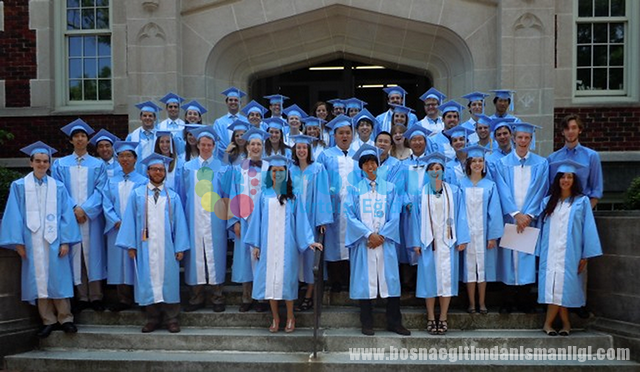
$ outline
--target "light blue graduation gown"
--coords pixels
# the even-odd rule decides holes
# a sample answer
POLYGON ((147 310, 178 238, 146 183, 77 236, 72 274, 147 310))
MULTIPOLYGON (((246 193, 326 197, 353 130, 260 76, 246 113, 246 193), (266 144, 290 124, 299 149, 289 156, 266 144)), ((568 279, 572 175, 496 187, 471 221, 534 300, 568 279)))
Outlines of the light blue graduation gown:
MULTIPOLYGON (((402 176, 402 163, 396 158, 389 155, 386 160, 379 165, 377 172, 377 177, 378 177, 392 183, 401 182, 398 178, 402 176)), ((403 192, 400 190, 400 194, 402 197, 403 192)))
POLYGON ((507 113, 503 114, 505 115, 499 116, 495 113, 491 115, 488 117, 492 120, 499 119, 497 118, 515 119, 515 122, 519 122, 521 121, 520 118, 517 117, 509 113, 507 113))
MULTIPOLYGON (((504 157, 496 164, 497 176, 496 183, 500 197, 505 223, 515 224, 515 220, 511 214, 517 212, 530 215, 533 219, 531 226, 535 226, 535 220, 542 211, 541 202, 548 189, 548 164, 545 158, 530 152, 522 167, 514 149, 510 154, 504 157), (530 181, 526 190, 522 186, 516 185, 515 174, 519 171, 530 175, 530 181), (523 194, 522 205, 518 205, 516 198, 517 191, 523 194)), ((498 247, 498 280, 509 285, 523 285, 534 283, 536 279, 535 268, 535 255, 498 247)))
POLYGON ((331 196, 333 216, 333 223, 327 225, 325 237, 325 260, 329 262, 343 261, 349 259, 349 252, 345 245, 346 226, 347 220, 343 207, 343 203, 348 195, 347 187, 350 185, 356 185, 361 178, 361 171, 356 161, 351 158, 356 153, 349 150, 346 156, 337 146, 329 148, 322 152, 318 159, 318 163, 323 164, 328 173, 329 183, 329 188, 331 196))
POLYGON ((397 248, 400 242, 399 222, 402 205, 402 197, 396 193, 394 184, 377 177, 375 192, 372 192, 371 182, 368 178, 361 180, 356 187, 349 187, 349 193, 345 207, 347 218, 346 244, 350 251, 350 299, 375 299, 378 295, 382 298, 395 297, 400 297, 400 284, 397 248), (376 232, 386 238, 381 246, 371 249, 367 247, 368 238, 371 234, 376 232))
POLYGON ((583 165, 585 167, 576 170, 576 174, 580 182, 582 189, 582 193, 590 198, 602 199, 603 191, 603 184, 602 167, 600 158, 597 152, 593 150, 578 144, 575 148, 571 149, 564 147, 548 156, 548 161, 550 165, 549 175, 550 177, 549 182, 552 183, 556 173, 556 166, 550 163, 566 160, 572 160, 583 165))
POLYGON ((136 171, 143 175, 147 174, 146 170, 146 166, 141 161, 150 155, 154 152, 156 126, 150 131, 150 135, 146 135, 142 127, 138 127, 133 131, 126 137, 126 141, 138 142, 136 149, 137 158, 136 171))
POLYGON ((165 186, 177 193, 184 205, 187 192, 185 184, 185 180, 183 176, 183 170, 185 163, 183 159, 178 156, 175 161, 176 162, 173 170, 166 173, 166 177, 164 183, 165 186))
POLYGON ((460 161, 457 156, 450 160, 446 164, 444 174, 444 181, 450 184, 458 186, 460 185, 460 180, 466 177, 465 163, 460 161))
POLYGON ((157 125, 157 129, 163 131, 168 131, 172 132, 172 137, 175 142, 177 151, 179 155, 184 154, 185 150, 185 140, 184 135, 185 121, 179 118, 174 121, 168 118, 161 122, 157 125))
POLYGON ((149 183, 135 189, 130 195, 122 222, 120 230, 116 239, 116 246, 126 250, 131 248, 136 249, 135 268, 136 273, 134 287, 135 301, 142 306, 146 306, 157 303, 180 303, 180 265, 175 254, 189 250, 189 233, 181 201, 177 194, 171 190, 163 188, 156 204, 154 200, 153 191, 148 189, 149 183), (142 234, 145 226, 148 230, 148 239, 144 240, 142 234))
POLYGON ((122 169, 115 156, 109 161, 105 161, 106 173, 108 178, 110 178, 117 174, 122 173, 122 169))
POLYGON ((499 161, 508 154, 502 151, 499 146, 494 149, 492 153, 485 156, 485 160, 487 171, 486 177, 495 182, 497 179, 497 169, 496 167, 499 161))
POLYGON ((105 232, 107 239, 107 284, 122 284, 133 285, 135 276, 133 261, 128 255, 127 251, 120 248, 115 245, 119 229, 115 229, 115 224, 122 221, 123 216, 127 206, 127 202, 132 191, 139 186, 145 185, 149 182, 147 178, 141 175, 134 170, 128 176, 126 180, 122 173, 115 176, 109 179, 104 190, 103 207, 106 222, 105 227, 105 232))
POLYGON ((425 183, 428 179, 428 175, 426 171, 427 166, 423 163, 418 162, 417 158, 413 154, 408 158, 400 161, 400 168, 393 181, 396 186, 396 190, 402 197, 403 208, 400 217, 400 227, 402 230, 397 255, 400 264, 408 264, 414 262, 414 256, 413 251, 407 249, 406 241, 407 237, 410 233, 410 228, 412 211, 407 210, 408 205, 412 203, 412 199, 417 195, 419 195, 425 183))
POLYGON ((71 252, 75 285, 81 284, 81 260, 83 256, 89 282, 106 279, 106 252, 104 234, 104 228, 105 224, 102 203, 102 193, 107 180, 104 162, 87 154, 83 155, 81 166, 77 166, 76 154, 57 159, 53 164, 51 173, 53 177, 65 185, 69 194, 72 207, 78 206, 82 208, 89 220, 79 226, 83 237, 82 242, 71 247, 71 252), (81 189, 79 185, 86 185, 81 189))
MULTIPOLYGON (((447 211, 443 211, 441 219, 432 213, 433 229, 429 226, 423 226, 422 219, 422 203, 432 191, 429 183, 424 185, 423 194, 413 197, 410 232, 407 238, 407 248, 413 251, 414 247, 420 247, 422 253, 416 256, 418 268, 416 291, 416 297, 421 298, 446 297, 456 296, 458 292, 459 268, 459 255, 456 247, 461 244, 468 243, 470 238, 466 216, 466 210, 465 203, 459 188, 453 185, 449 185, 443 182, 443 187, 449 188, 452 194, 448 201, 452 203, 453 216, 449 216, 455 225, 455 235, 449 247, 444 240, 447 233, 446 223, 447 211), (422 242, 421 232, 425 229, 432 230, 433 240, 427 244, 422 242), (436 250, 432 249, 436 241, 436 250)), ((439 198, 431 195, 431 209, 435 211, 438 206, 434 203, 441 203, 439 209, 443 210, 447 196, 444 191, 439 198)))
POLYGON ((468 177, 461 180, 459 185, 464 199, 470 238, 467 248, 461 252, 460 280, 464 282, 497 282, 497 248, 487 249, 487 241, 501 238, 504 229, 504 225, 498 192, 495 183, 485 178, 481 179, 475 186, 468 177))
MULTIPOLYGON (((71 260, 71 252, 63 257, 59 257, 60 244, 66 244, 72 245, 81 241, 82 237, 72 209, 73 205, 63 184, 57 181, 56 190, 57 206, 55 218, 57 219, 57 239, 50 244, 44 239, 45 221, 42 215, 40 227, 34 234, 27 226, 26 202, 25 189, 25 177, 11 182, 10 191, 5 208, 4 217, 0 226, 0 247, 16 250, 16 245, 24 245, 27 257, 21 261, 21 299, 35 305, 36 299, 60 299, 73 297, 74 293, 71 260)), ((45 183, 56 182, 53 178, 48 177, 45 183)), ((41 195, 46 196, 46 184, 41 195)), ((34 177, 31 172, 27 177, 34 177)))
MULTIPOLYGON (((542 225, 541 235, 536 248, 536 255, 540 256, 538 291, 538 302, 566 307, 580 307, 585 305, 585 295, 582 288, 582 276, 586 273, 578 274, 579 259, 586 259, 602 255, 602 251, 595 221, 591 208, 589 198, 584 196, 578 196, 571 202, 558 203, 552 215, 547 217, 542 225)), ((543 208, 548 203, 549 197, 543 201, 543 208)))
POLYGON ((440 132, 435 135, 429 137, 429 140, 431 140, 431 148, 430 152, 435 152, 437 151, 442 153, 450 160, 455 158, 455 151, 451 145, 450 140, 443 132, 440 132))
POLYGON ((254 277, 252 297, 258 300, 296 300, 298 296, 299 253, 307 249, 314 241, 312 230, 309 224, 303 202, 297 199, 287 200, 284 205, 280 205, 277 195, 271 187, 261 192, 257 200, 245 239, 245 243, 250 247, 257 247, 260 251, 260 256, 257 262, 254 277))
POLYGON ((248 119, 240 112, 234 115, 228 112, 226 114, 216 119, 213 125, 213 130, 217 133, 219 137, 216 142, 216 146, 215 150, 214 155, 217 159, 221 160, 223 157, 226 149, 230 143, 232 138, 232 132, 228 128, 234 121, 240 119, 248 123, 248 119))
MULTIPOLYGON (((439 116, 434 120, 433 120, 427 116, 425 116, 422 120, 418 121, 415 122, 414 125, 418 125, 430 131, 434 135, 440 132, 444 129, 444 124, 441 117, 439 116)), ((409 130, 412 127, 408 127, 409 130)))
MULTIPOLYGON (((318 231, 318 227, 333 223, 333 215, 329 187, 329 182, 327 173, 323 165, 317 162, 313 162, 302 172, 299 166, 293 164, 290 168, 294 193, 299 200, 303 202, 309 223, 313 232, 315 242, 320 242, 321 237, 318 231)), ((301 271, 301 281, 308 283, 314 283, 313 269, 314 259, 314 250, 306 250, 300 254, 302 262, 301 271)))
MULTIPOLYGON (((375 128, 373 128, 375 135, 371 136, 374 138, 382 131, 386 131, 390 133, 393 125, 393 109, 388 109, 388 110, 376 116, 378 123, 375 128)), ((407 116, 408 123, 407 124, 407 128, 411 128, 418 120, 417 116, 411 112, 407 116)))
POLYGON ((185 164, 182 177, 185 183, 186 195, 185 209, 189 230, 190 241, 189 245, 191 249, 185 253, 184 262, 185 273, 184 277, 187 285, 200 285, 204 284, 215 285, 224 283, 226 272, 227 240, 227 220, 226 216, 219 217, 215 212, 213 205, 207 205, 207 210, 202 204, 202 197, 197 194, 196 188, 199 181, 208 181, 207 185, 211 186, 210 192, 216 193, 219 198, 229 198, 229 192, 233 175, 229 167, 224 165, 221 161, 213 157, 209 159, 211 172, 198 172, 203 164, 203 159, 199 157, 185 164))

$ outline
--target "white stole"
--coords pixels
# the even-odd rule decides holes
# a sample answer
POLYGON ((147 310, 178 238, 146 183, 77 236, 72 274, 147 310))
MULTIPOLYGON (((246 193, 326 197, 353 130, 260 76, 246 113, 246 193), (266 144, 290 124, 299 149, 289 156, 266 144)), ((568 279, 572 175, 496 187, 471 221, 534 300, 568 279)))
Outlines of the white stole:
MULTIPOLYGON (((44 213, 44 239, 50 244, 54 242, 57 238, 57 206, 56 183, 54 179, 48 176, 44 176, 47 177, 46 201, 44 213)), ((30 172, 25 178, 25 198, 27 226, 32 233, 36 233, 40 229, 42 217, 40 209, 40 204, 37 197, 33 172, 30 172)))
MULTIPOLYGON (((445 228, 443 230, 444 237, 443 240, 448 247, 451 247, 456 240, 456 232, 453 196, 451 189, 444 181, 442 185, 443 189, 444 206, 446 213, 444 217, 445 228), (451 219, 452 236, 448 238, 447 229, 447 219, 451 219)), ((431 188, 429 184, 423 188, 421 203, 421 242, 426 248, 434 239, 431 223, 431 212, 429 205, 428 198, 436 196, 425 191, 431 188)))

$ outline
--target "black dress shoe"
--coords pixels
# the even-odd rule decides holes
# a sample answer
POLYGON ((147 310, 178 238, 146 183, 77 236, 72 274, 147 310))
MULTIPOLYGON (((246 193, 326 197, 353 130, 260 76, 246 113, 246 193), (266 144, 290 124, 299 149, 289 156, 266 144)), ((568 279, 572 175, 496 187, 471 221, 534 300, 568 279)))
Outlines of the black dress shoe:
POLYGON ((239 312, 246 312, 250 310, 253 306, 253 304, 251 303, 243 303, 239 308, 239 312))
POLYGON ((131 308, 131 305, 123 303, 117 303, 108 307, 108 309, 112 312, 119 312, 125 310, 127 310, 131 308))
POLYGON ((91 302, 91 307, 94 311, 98 312, 102 312, 106 310, 105 309, 104 303, 100 300, 96 300, 91 302))
POLYGON ((371 336, 375 335, 375 333, 373 329, 368 327, 364 327, 364 325, 361 330, 361 333, 364 335, 371 336))
POLYGON ((148 322, 142 329, 142 333, 149 333, 155 331, 158 327, 159 325, 160 324, 148 322))
POLYGON ((185 312, 192 312, 201 309, 205 307, 205 304, 203 303, 199 303, 201 304, 190 304, 186 306, 183 310, 185 312))
POLYGON ((65 322, 67 323, 63 323, 61 327, 65 334, 66 333, 77 333, 77 328, 73 322, 65 322))
POLYGON ((393 332, 400 335, 407 336, 411 335, 411 331, 401 325, 394 327, 387 327, 388 331, 393 332))
POLYGON ((178 323, 171 323, 167 325, 167 328, 170 333, 179 333, 181 330, 178 323))
POLYGON ((213 311, 216 312, 224 312, 226 308, 225 305, 226 304, 214 304, 213 307, 213 311))
POLYGON ((75 304, 75 306, 73 306, 72 313, 76 314, 86 309, 91 308, 91 303, 87 301, 77 301, 75 304))
POLYGON ((39 332, 37 333, 37 337, 42 339, 47 338, 56 328, 57 330, 57 323, 55 324, 47 325, 43 326, 39 332))

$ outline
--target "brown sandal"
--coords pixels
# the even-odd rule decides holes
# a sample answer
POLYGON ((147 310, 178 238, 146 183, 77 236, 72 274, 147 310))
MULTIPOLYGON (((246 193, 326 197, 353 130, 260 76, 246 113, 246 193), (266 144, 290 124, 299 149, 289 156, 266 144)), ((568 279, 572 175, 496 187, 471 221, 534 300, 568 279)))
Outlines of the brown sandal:
POLYGON ((426 331, 432 335, 437 335, 437 324, 435 320, 427 320, 427 324, 426 331))
POLYGON ((448 330, 448 327, 447 320, 440 320, 438 321, 437 334, 442 335, 446 334, 448 330))

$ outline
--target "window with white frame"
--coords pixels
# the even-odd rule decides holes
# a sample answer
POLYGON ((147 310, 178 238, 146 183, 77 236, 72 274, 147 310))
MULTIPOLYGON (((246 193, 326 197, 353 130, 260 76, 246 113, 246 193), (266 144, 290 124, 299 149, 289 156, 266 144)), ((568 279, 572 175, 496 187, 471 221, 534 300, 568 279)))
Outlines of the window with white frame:
POLYGON ((75 102, 90 102, 111 101, 113 88, 112 81, 112 65, 110 11, 110 0, 66 0, 64 36, 66 65, 65 80, 66 101, 71 104, 75 102))
POLYGON ((629 40, 629 24, 627 0, 578 0, 578 7, 576 27, 576 61, 575 82, 576 96, 622 96, 628 94, 628 80, 629 40))

